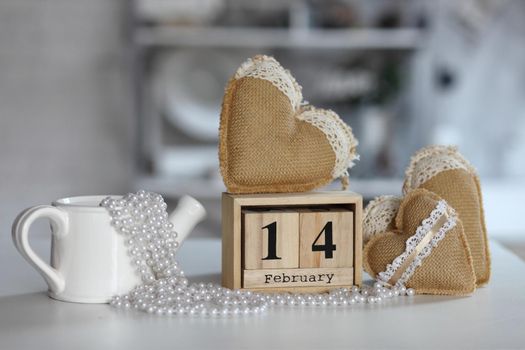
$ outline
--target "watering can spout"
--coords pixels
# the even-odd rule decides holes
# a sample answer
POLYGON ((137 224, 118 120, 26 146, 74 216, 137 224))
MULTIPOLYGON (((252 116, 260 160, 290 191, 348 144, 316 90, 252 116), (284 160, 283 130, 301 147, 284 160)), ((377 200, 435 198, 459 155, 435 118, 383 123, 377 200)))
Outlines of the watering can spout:
POLYGON ((169 221, 174 225, 173 229, 178 235, 179 242, 182 243, 198 223, 203 220, 206 215, 206 211, 200 202, 191 196, 185 195, 179 201, 176 209, 171 214, 169 217, 169 221))

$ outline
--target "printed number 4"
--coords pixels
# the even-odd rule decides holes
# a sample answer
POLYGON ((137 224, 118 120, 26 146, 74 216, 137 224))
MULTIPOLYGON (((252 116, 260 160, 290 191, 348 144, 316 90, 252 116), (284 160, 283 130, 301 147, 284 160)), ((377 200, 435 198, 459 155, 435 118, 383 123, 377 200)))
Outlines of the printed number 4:
POLYGON ((324 255, 325 259, 333 259, 333 253, 336 249, 336 245, 333 244, 333 234, 332 223, 330 220, 324 227, 319 234, 315 240, 312 244, 312 251, 316 252, 317 251, 324 251, 324 255), (324 241, 326 242, 322 245, 316 244, 319 239, 324 232, 325 237, 324 241))
MULTIPOLYGON (((312 251, 316 252, 319 251, 324 251, 325 259, 333 259, 333 253, 336 249, 336 245, 333 244, 333 232, 332 223, 330 220, 324 227, 316 238, 312 245, 312 251), (322 245, 317 243, 323 233, 325 237, 325 243, 322 245)), ((277 256, 277 223, 273 222, 261 229, 268 229, 268 255, 261 260, 279 260, 282 258, 277 256)))

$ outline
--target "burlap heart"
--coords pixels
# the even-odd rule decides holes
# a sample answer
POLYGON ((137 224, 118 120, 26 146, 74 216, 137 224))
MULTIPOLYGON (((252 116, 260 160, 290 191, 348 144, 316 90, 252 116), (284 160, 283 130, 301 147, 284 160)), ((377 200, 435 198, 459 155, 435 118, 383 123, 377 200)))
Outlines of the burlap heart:
POLYGON ((403 193, 409 193, 412 189, 423 188, 435 193, 448 202, 456 211, 463 224, 464 229, 472 255, 476 276, 477 286, 488 283, 490 276, 490 256, 484 216, 481 191, 479 178, 475 170, 465 158, 459 153, 455 147, 439 146, 431 146, 422 149, 413 156, 410 164, 406 171, 406 175, 403 189, 403 193))
POLYGON ((395 218, 398 212, 402 198, 397 196, 389 195, 383 195, 369 202, 364 211, 363 216, 363 242, 364 246, 373 236, 389 231, 392 231, 396 229, 395 224, 395 218))
POLYGON ((234 193, 293 192, 307 191, 327 184, 337 177, 346 178, 348 169, 357 157, 356 152, 357 141, 353 135, 351 128, 347 125, 332 111, 303 106, 303 101, 301 88, 292 76, 273 58, 266 56, 256 56, 242 65, 228 84, 224 97, 221 115, 219 153, 221 173, 228 191, 234 193))
POLYGON ((374 235, 365 246, 364 253, 364 267, 369 274, 388 284, 414 288, 418 294, 467 295, 473 292, 476 286, 476 280, 471 255, 461 222, 456 216, 455 212, 445 201, 435 194, 422 189, 418 189, 411 192, 402 199, 395 221, 399 231, 391 231, 374 235))

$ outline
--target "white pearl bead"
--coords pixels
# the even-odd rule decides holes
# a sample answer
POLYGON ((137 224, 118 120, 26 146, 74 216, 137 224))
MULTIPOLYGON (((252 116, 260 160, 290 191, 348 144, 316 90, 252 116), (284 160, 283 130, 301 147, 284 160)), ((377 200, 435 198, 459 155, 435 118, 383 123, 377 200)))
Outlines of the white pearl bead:
POLYGON ((416 294, 414 289, 410 288, 406 290, 406 295, 412 297, 410 296, 414 296, 416 294))

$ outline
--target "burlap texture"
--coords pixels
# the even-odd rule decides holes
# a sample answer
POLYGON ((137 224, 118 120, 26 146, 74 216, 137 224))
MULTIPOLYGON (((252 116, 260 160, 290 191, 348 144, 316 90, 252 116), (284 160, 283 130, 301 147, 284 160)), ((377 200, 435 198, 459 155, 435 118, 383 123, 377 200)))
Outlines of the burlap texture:
MULTIPOLYGON (((469 295, 475 290, 476 282, 472 259, 461 221, 459 219, 456 226, 450 230, 432 251, 430 255, 424 259, 422 265, 417 268, 413 276, 407 281, 406 286, 415 289, 418 294, 459 295, 469 295)), ((371 276, 375 276, 386 269, 387 264, 391 263, 395 258, 404 252, 406 240, 413 235, 423 220, 428 217, 440 199, 437 195, 424 190, 414 190, 403 199, 396 220, 396 225, 400 231, 391 231, 374 236, 364 248, 364 268, 371 276)))
POLYGON ((288 98, 268 81, 249 77, 233 79, 229 82, 225 93, 221 115, 219 154, 221 174, 228 191, 234 193, 297 192, 307 191, 330 183, 335 162, 335 155, 328 141, 322 131, 308 123, 297 119, 288 98))
MULTIPOLYGON (((490 276, 490 255, 484 217, 480 184, 478 176, 463 169, 454 169, 440 172, 427 181, 423 183, 420 187, 435 193, 448 202, 456 211, 463 224, 465 233, 471 252, 478 286, 488 283, 490 276)), ((415 171, 417 172, 417 164, 414 164, 415 171)))

